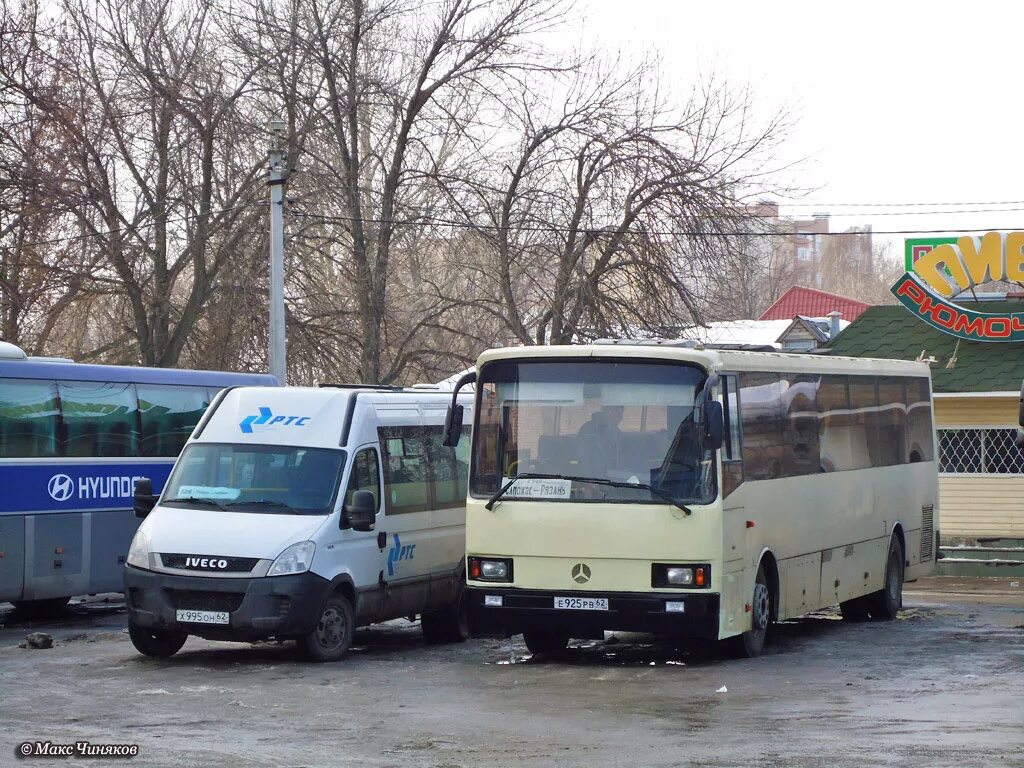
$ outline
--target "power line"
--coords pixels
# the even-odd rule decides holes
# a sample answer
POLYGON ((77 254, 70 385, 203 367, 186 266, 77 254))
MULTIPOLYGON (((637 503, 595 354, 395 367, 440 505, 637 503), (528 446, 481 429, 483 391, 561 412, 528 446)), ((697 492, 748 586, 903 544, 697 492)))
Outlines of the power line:
MULTIPOLYGON (((104 230, 76 235, 22 243, 20 247, 29 248, 87 240, 91 238, 102 238, 120 232, 131 234, 138 231, 153 228, 160 222, 151 219, 150 221, 127 226, 119 230, 104 230)), ((242 203, 233 206, 212 210, 206 213, 188 214, 164 219, 162 223, 168 224, 185 222, 198 219, 205 215, 211 216, 252 207, 264 206, 268 204, 263 201, 242 203)))
POLYGON ((936 202, 866 203, 841 202, 837 203, 813 202, 804 203, 794 202, 778 202, 767 199, 762 203, 750 203, 751 207, 761 204, 776 204, 780 207, 837 208, 845 207, 880 208, 905 207, 945 207, 988 206, 1019 205, 1024 204, 1024 200, 1002 201, 936 202))
MULTIPOLYGON (((451 221, 442 219, 426 218, 403 220, 398 219, 388 220, 361 217, 328 216, 301 212, 291 212, 293 216, 332 223, 352 223, 358 220, 364 223, 387 224, 394 226, 434 226, 458 229, 499 231, 504 229, 498 225, 451 221)), ((700 236, 721 237, 747 236, 752 237, 832 237, 870 234, 866 231, 842 232, 811 232, 795 230, 758 231, 754 230, 713 231, 693 230, 644 230, 644 234, 656 236, 677 236, 696 237, 700 236)), ((616 230, 615 226, 570 228, 552 225, 528 225, 524 226, 511 226, 506 229, 521 232, 528 232, 612 234, 616 230)), ((1015 230, 1017 227, 986 227, 969 229, 871 230, 870 235, 916 235, 962 233, 983 233, 992 231, 1015 230)))

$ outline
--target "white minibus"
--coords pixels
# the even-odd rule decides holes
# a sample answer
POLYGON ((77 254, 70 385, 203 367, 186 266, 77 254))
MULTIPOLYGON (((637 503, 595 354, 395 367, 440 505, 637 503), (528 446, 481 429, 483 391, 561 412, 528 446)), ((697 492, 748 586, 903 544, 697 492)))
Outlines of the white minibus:
MULTIPOLYGON (((937 468, 928 365, 924 363, 701 347, 691 343, 622 343, 501 349, 485 352, 460 385, 476 381, 476 405, 466 526, 469 618, 474 633, 508 635, 522 633, 533 653, 558 653, 571 638, 600 638, 605 630, 639 631, 727 643, 742 656, 761 654, 771 623, 837 604, 849 620, 894 618, 901 605, 902 582, 933 572, 938 537, 937 468)), ((458 444, 460 405, 453 402, 447 444, 458 444)))
POLYGON ((136 487, 136 513, 144 519, 130 547, 123 576, 131 639, 140 653, 163 658, 178 652, 189 634, 216 640, 294 639, 306 657, 317 662, 339 660, 350 646, 356 626, 419 614, 427 641, 460 641, 467 636, 462 597, 464 578, 464 527, 468 450, 443 447, 442 428, 450 396, 436 389, 341 387, 311 388, 242 387, 227 389, 213 402, 185 446, 158 500, 144 479, 136 487))

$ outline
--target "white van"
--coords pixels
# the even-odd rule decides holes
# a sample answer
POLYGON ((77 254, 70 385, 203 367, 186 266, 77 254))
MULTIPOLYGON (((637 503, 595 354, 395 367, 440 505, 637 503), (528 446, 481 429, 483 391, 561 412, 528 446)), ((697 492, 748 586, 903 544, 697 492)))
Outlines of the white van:
POLYGON ((136 487, 136 514, 145 518, 130 547, 124 577, 130 638, 144 655, 166 657, 178 652, 189 634, 216 640, 295 639, 306 657, 315 661, 337 661, 349 648, 356 627, 399 617, 420 617, 427 641, 460 641, 468 635, 463 607, 465 506, 469 441, 462 441, 458 450, 442 446, 442 430, 451 395, 440 390, 355 387, 292 388, 241 387, 225 390, 211 405, 182 452, 158 500, 144 479, 136 487))

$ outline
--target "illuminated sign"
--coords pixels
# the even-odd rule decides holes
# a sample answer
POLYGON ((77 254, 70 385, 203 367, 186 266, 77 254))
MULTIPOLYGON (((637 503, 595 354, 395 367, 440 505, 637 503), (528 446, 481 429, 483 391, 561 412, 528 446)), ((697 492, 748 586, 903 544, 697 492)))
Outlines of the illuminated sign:
POLYGON ((938 238, 923 240, 908 240, 906 245, 907 271, 890 290, 903 305, 920 319, 940 330, 966 340, 1015 342, 1024 340, 1024 312, 981 313, 956 305, 950 298, 979 284, 990 281, 1006 280, 1019 283, 1024 281, 1024 232, 999 233, 991 232, 981 237, 938 238))

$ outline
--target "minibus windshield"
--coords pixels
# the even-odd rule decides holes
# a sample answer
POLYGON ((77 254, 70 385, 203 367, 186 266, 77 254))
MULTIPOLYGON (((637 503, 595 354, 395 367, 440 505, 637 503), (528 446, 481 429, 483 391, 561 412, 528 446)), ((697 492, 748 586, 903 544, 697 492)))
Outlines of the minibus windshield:
POLYGON ((477 386, 480 393, 479 417, 474 445, 472 495, 490 499, 504 488, 501 499, 579 502, 665 503, 666 497, 676 504, 710 502, 715 496, 714 455, 703 447, 700 403, 694 404, 707 373, 695 365, 619 359, 567 359, 536 361, 504 360, 483 365, 477 386))
POLYGON ((332 511, 345 458, 345 451, 285 446, 216 444, 191 444, 184 449, 168 481, 162 497, 162 504, 191 506, 239 512, 283 514, 327 515, 332 511))

